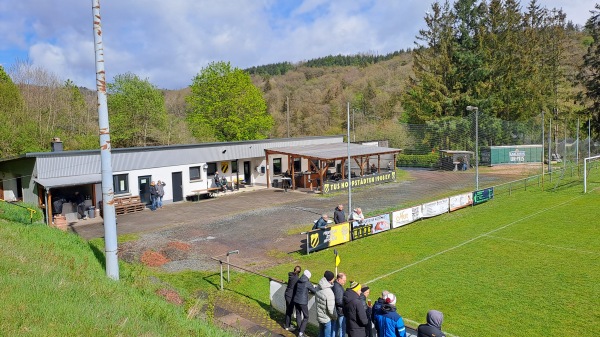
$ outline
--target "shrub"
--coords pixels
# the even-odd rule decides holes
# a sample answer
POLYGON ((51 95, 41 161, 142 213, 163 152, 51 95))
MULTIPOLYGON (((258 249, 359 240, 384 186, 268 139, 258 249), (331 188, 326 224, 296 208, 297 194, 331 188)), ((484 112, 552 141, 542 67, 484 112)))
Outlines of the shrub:
POLYGON ((39 207, 29 204, 18 202, 13 203, 5 201, 0 201, 0 217, 9 220, 26 224, 28 224, 42 221, 44 217, 43 212, 39 207), (31 212, 30 210, 34 210, 36 212, 31 212))
POLYGON ((424 167, 428 168, 435 167, 439 165, 439 157, 437 153, 428 153, 430 154, 418 155, 412 155, 402 154, 398 155, 397 160, 397 166, 404 167, 424 167))

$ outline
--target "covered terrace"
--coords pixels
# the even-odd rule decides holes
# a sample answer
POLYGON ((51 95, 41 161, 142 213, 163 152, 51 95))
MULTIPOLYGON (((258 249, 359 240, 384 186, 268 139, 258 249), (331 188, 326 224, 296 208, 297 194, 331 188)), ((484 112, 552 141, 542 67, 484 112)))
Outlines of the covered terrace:
MULTIPOLYGON (((396 156, 402 149, 347 143, 328 144, 297 146, 265 149, 266 162, 270 164, 270 157, 274 155, 287 155, 287 165, 291 178, 291 188, 308 187, 312 189, 313 183, 323 193, 328 193, 326 181, 344 182, 348 178, 347 166, 348 156, 356 165, 352 169, 350 177, 363 177, 367 175, 376 176, 385 171, 389 173, 395 168, 396 156), (309 167, 307 171, 297 171, 294 161, 299 158, 307 160, 309 167), (382 163, 382 157, 393 158, 382 163)), ((267 186, 271 187, 271 174, 269 165, 267 165, 267 186)), ((395 174, 390 174, 391 177, 395 178, 395 174)))

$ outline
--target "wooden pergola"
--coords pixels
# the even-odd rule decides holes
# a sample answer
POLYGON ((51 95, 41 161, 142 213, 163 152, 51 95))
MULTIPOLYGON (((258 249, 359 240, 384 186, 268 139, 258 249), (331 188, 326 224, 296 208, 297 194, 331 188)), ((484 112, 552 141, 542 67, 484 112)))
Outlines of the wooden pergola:
MULTIPOLYGON (((301 172, 295 172, 293 163, 296 158, 307 159, 309 164, 309 170, 317 173, 321 182, 325 182, 326 175, 331 163, 341 161, 341 173, 342 177, 346 177, 347 162, 349 156, 355 162, 360 170, 360 175, 363 176, 371 163, 372 157, 377 156, 376 163, 377 172, 381 172, 381 155, 393 155, 393 163, 395 163, 397 154, 401 152, 401 149, 363 145, 351 143, 337 143, 333 144, 310 145, 290 147, 282 147, 270 149, 265 149, 265 153, 267 165, 267 187, 269 188, 271 184, 270 178, 269 157, 273 155, 286 155, 288 159, 288 165, 292 177, 301 172), (320 166, 316 166, 314 162, 318 162, 320 166)), ((292 188, 296 189, 296 184, 295 179, 292 179, 292 188)), ((322 192, 324 183, 320 185, 322 192)))

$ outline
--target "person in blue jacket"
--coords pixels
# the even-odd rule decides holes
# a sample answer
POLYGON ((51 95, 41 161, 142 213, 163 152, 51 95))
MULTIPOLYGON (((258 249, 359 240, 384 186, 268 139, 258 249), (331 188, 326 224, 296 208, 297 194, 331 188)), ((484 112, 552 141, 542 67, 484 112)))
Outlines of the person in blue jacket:
POLYGON ((396 312, 396 296, 389 292, 385 298, 385 302, 380 309, 375 312, 374 313, 375 324, 378 332, 378 337, 406 337, 406 331, 402 317, 396 312))

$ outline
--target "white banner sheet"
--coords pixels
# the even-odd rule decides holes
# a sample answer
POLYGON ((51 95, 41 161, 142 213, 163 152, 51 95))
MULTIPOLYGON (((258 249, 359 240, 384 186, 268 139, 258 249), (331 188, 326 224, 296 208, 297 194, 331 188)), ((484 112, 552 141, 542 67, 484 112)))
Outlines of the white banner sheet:
POLYGON ((449 208, 451 212, 456 210, 462 208, 469 206, 473 204, 472 193, 473 192, 468 192, 470 193, 467 193, 450 197, 450 204, 449 208))
POLYGON ((421 207, 422 218, 432 217, 443 214, 448 212, 449 208, 449 198, 439 200, 423 204, 421 207))
POLYGON ((392 224, 393 228, 400 227, 413 222, 421 218, 421 208, 422 207, 418 206, 413 207, 393 212, 392 215, 392 224))

